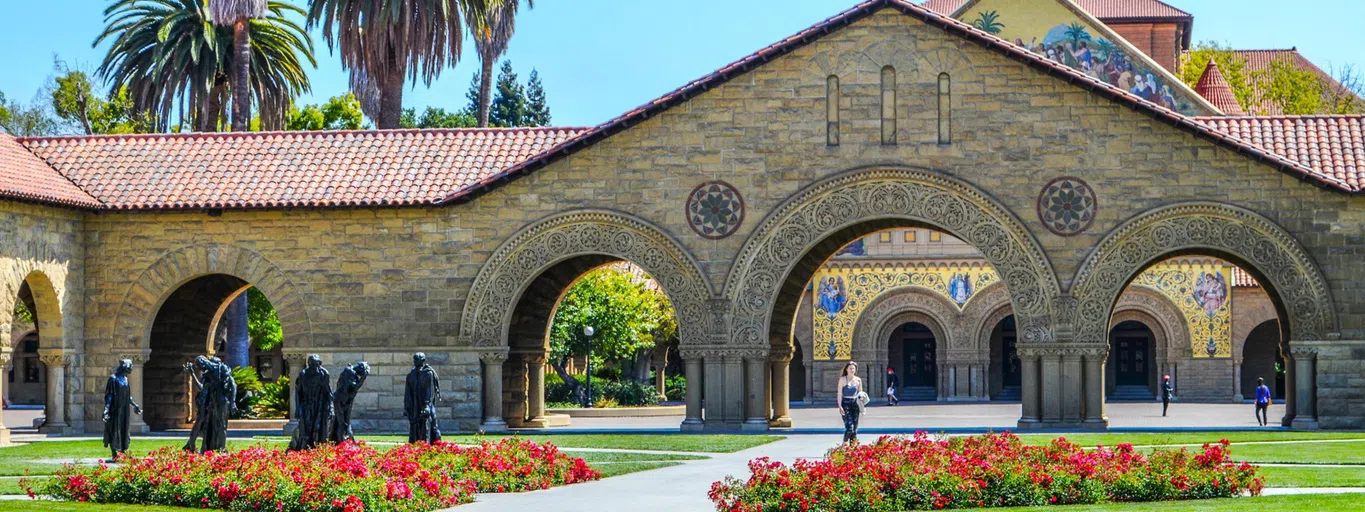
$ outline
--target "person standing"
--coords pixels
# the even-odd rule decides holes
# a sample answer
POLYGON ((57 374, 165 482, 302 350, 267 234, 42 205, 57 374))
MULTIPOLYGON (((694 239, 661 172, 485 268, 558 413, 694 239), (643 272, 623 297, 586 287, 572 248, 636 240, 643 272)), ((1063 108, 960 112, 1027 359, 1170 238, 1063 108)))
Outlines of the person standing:
POLYGON ((106 383, 105 406, 102 417, 104 422, 103 444, 111 450, 110 464, 116 462, 120 455, 128 450, 130 443, 130 420, 129 407, 133 414, 142 415, 142 407, 132 399, 128 376, 132 369, 132 362, 128 359, 122 359, 106 383))
POLYGON ((861 409, 858 399, 859 394, 863 392, 863 383, 857 375, 857 363, 849 362, 845 366, 838 382, 838 387, 840 396, 839 408, 845 427, 843 442, 856 442, 859 417, 861 409))
POLYGON ((895 372, 893 367, 887 367, 887 386, 888 404, 893 406, 899 404, 898 392, 900 385, 900 381, 899 377, 895 372))
POLYGON ((319 355, 313 354, 308 356, 306 368, 301 369, 294 384, 296 392, 294 407, 298 424, 288 449, 292 451, 311 449, 327 441, 333 414, 333 399, 328 370, 323 367, 319 355))
POLYGON ((1257 386, 1255 390, 1255 412, 1259 426, 1268 426, 1268 408, 1272 402, 1271 391, 1265 383, 1263 378, 1257 378, 1257 386))
POLYGON ((432 443, 441 440, 435 403, 440 399, 439 381, 435 372, 427 363, 425 354, 420 352, 413 355, 413 366, 406 378, 404 408, 404 414, 410 424, 409 443, 423 442, 432 443))
POLYGON ((1162 415, 1163 417, 1167 416, 1167 412, 1171 401, 1173 398, 1173 387, 1171 383, 1171 379, 1169 375, 1163 375, 1162 394, 1162 415))

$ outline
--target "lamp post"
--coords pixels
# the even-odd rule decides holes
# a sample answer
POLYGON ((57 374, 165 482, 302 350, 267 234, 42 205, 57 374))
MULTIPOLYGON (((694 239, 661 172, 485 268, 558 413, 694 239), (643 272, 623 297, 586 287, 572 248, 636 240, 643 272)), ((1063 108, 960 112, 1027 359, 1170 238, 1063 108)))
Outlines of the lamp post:
POLYGON ((586 366, 586 371, 587 389, 584 407, 589 408, 593 407, 592 394, 592 337, 595 331, 591 325, 583 327, 583 333, 587 340, 588 352, 586 366))

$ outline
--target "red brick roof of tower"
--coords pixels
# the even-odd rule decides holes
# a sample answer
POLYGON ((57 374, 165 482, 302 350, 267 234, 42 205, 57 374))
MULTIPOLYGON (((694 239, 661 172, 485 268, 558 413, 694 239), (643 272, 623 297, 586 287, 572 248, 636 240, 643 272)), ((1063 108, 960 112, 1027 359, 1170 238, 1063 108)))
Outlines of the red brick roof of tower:
MULTIPOLYGON (((1269 71, 1273 62, 1287 59, 1295 68, 1315 74, 1326 83, 1328 87, 1340 90, 1344 87, 1331 75, 1310 61, 1294 48, 1288 49, 1240 50, 1233 51, 1246 62, 1245 71, 1249 79, 1252 73, 1269 71)), ((1253 107, 1255 115, 1282 115, 1283 111, 1280 107, 1269 101, 1263 101, 1253 107)))
POLYGON ((55 168, 92 195, 103 199, 109 209, 239 208, 345 206, 426 205, 484 180, 505 168, 566 141, 584 130, 576 128, 522 128, 512 129, 404 130, 364 131, 239 133, 32 138, 21 140, 33 153, 34 164, 41 165, 34 154, 55 168))
POLYGON ((100 202, 36 156, 26 148, 14 137, 0 132, 0 197, 85 208, 97 208, 101 206, 100 202))
POLYGON ((1233 116, 1240 116, 1246 114, 1238 102, 1231 87, 1219 69, 1215 60, 1210 58, 1194 90, 1225 114, 1233 116))
POLYGON ((1330 116, 1213 117, 1202 117, 1197 120, 1233 137, 1311 168, 1322 174, 1344 183, 1358 191, 1365 187, 1365 115, 1336 115, 1330 116))
MULTIPOLYGON (((1192 20, 1192 15, 1158 0, 1074 0, 1074 3, 1096 18, 1105 21, 1134 20, 1192 20)), ((930 10, 945 15, 950 15, 971 0, 929 0, 920 5, 930 10)))

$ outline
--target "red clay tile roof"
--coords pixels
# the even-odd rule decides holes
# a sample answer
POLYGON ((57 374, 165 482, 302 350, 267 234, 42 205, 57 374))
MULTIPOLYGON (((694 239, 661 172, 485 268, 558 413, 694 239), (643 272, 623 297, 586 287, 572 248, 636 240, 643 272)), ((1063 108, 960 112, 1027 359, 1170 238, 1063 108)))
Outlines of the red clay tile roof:
POLYGON ((0 197, 68 206, 87 208, 96 208, 101 206, 100 202, 88 194, 25 148, 16 138, 4 133, 0 133, 0 197))
MULTIPOLYGON (((574 128, 523 128, 505 129, 421 130, 196 134, 36 138, 22 139, 23 145, 112 209, 232 208, 425 205, 477 183, 500 170, 559 144, 582 131, 574 128)), ((32 164, 43 164, 31 154, 32 164)))
POLYGON ((1225 114, 1235 116, 1245 115, 1245 111, 1241 107, 1236 98, 1231 87, 1220 71, 1215 60, 1210 58, 1194 90, 1225 114))
POLYGON ((1365 115, 1338 115, 1334 116, 1225 117, 1205 117, 1198 120, 1222 132, 1313 169, 1325 177, 1344 183, 1359 193, 1365 186, 1365 115))
MULTIPOLYGON (((1194 16, 1157 0, 1074 0, 1074 3, 1096 18, 1106 22, 1128 20, 1190 20, 1194 16)), ((951 15, 971 0, 928 0, 920 5, 930 10, 945 15, 951 15)))
POLYGON ((1233 287, 1258 287, 1259 283, 1248 273, 1239 267, 1233 267, 1232 272, 1233 287))

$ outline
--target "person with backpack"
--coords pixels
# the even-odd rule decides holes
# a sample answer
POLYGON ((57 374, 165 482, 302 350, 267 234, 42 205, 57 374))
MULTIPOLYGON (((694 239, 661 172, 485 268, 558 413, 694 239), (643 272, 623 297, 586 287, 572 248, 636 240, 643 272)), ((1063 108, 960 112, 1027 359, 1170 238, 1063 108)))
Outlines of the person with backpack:
POLYGON ((895 372, 893 368, 889 367, 887 369, 887 389, 888 405, 894 406, 899 404, 898 392, 900 385, 900 381, 899 377, 895 372))
POLYGON ((1255 412, 1259 426, 1268 426, 1268 408, 1272 402, 1271 390, 1266 385, 1263 378, 1257 378, 1257 386, 1255 390, 1255 412))

